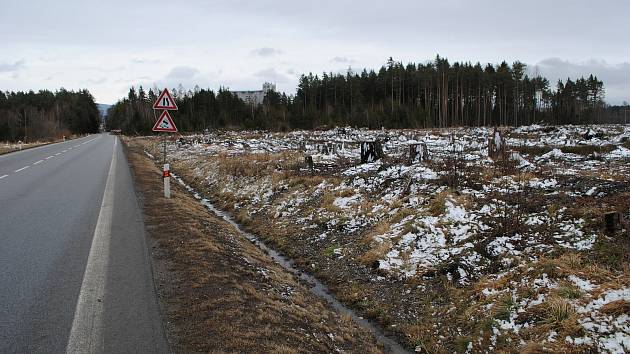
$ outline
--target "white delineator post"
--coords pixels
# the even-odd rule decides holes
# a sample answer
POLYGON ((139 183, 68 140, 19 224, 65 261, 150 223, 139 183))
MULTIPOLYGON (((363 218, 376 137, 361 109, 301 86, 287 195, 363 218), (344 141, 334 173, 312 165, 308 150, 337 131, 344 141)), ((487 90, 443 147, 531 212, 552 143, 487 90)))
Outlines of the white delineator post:
POLYGON ((170 198, 170 172, 169 168, 170 168, 169 164, 164 164, 163 172, 164 186, 164 194, 165 198, 170 198))

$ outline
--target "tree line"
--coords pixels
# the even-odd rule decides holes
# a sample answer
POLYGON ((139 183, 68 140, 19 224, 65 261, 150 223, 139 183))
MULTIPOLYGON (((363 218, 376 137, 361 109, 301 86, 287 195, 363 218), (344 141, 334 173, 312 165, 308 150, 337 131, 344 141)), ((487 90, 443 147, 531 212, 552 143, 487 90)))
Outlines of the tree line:
MULTIPOLYGON (((603 82, 593 75, 583 78, 561 80, 552 87, 548 80, 540 75, 527 75, 527 65, 517 61, 510 65, 506 62, 496 65, 465 62, 450 63, 447 59, 437 56, 434 61, 422 64, 396 62, 391 58, 378 71, 366 70, 356 73, 349 70, 344 74, 337 73, 309 74, 300 76, 296 94, 289 96, 272 91, 268 92, 261 105, 250 105, 240 100, 226 88, 217 91, 198 89, 186 91, 181 87, 172 90, 180 110, 173 117, 181 131, 196 131, 219 128, 284 130, 321 128, 347 125, 374 128, 421 128, 463 126, 525 125, 535 123, 560 124, 581 124, 602 123, 610 120, 610 113, 604 101, 605 93, 603 82)), ((156 88, 146 91, 141 87, 130 89, 128 96, 112 107, 108 113, 108 128, 120 128, 126 133, 148 134, 157 117, 151 107, 159 92, 156 88)))
MULTIPOLYGON (((235 129, 281 129, 279 125, 274 124, 272 117, 261 107, 248 105, 228 90, 221 88, 216 92, 196 87, 191 91, 186 91, 181 87, 169 90, 177 103, 178 111, 172 114, 179 131, 201 131, 207 129, 218 129, 222 128, 235 129)), ((146 91, 141 85, 137 90, 132 87, 129 91, 127 97, 119 101, 108 110, 106 123, 107 129, 120 129, 126 134, 143 134, 150 133, 153 125, 158 117, 152 106, 159 93, 157 87, 146 91)), ((291 100, 285 95, 281 96, 275 92, 264 99, 267 103, 274 94, 283 99, 277 105, 288 104, 291 100)))
POLYGON ((377 72, 364 70, 359 74, 349 71, 345 74, 303 75, 300 79, 294 104, 299 104, 306 122, 313 121, 316 125, 347 124, 372 127, 403 128, 466 126, 510 125, 515 126, 543 122, 551 124, 581 124, 601 122, 605 92, 602 82, 592 75, 575 80, 559 81, 553 89, 547 79, 539 75, 530 76, 526 74, 527 66, 520 62, 482 65, 478 63, 450 63, 447 59, 437 56, 433 62, 421 64, 395 62, 392 58, 377 72))
POLYGON ((11 141, 16 141, 20 140, 26 142, 43 139, 56 138, 73 134, 97 133, 101 120, 99 111, 93 97, 88 90, 70 91, 63 89, 53 92, 46 90, 23 92, 0 92, 0 140, 11 141))

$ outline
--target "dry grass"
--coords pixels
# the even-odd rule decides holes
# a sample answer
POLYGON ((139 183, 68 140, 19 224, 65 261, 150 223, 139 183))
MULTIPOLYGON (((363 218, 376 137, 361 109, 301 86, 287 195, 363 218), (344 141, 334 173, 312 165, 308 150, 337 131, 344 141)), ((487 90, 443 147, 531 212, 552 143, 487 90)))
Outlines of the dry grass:
MULTIPOLYGON (((585 156, 591 154, 595 152, 602 154, 607 153, 615 149, 615 145, 606 145, 602 146, 594 145, 577 145, 575 146, 563 146, 557 147, 564 153, 571 153, 585 156)), ((557 148, 553 146, 516 146, 512 149, 520 153, 529 155, 533 156, 537 156, 542 155, 549 152, 555 148, 557 148)))
POLYGON ((542 321, 543 324, 549 324, 559 332, 563 337, 568 335, 573 336, 580 336, 584 331, 583 327, 579 324, 577 315, 573 306, 569 302, 564 299, 552 298, 545 303, 546 309, 546 313, 545 317, 542 321))
POLYGON ((386 254, 390 251, 392 246, 390 241, 378 242, 374 241, 374 246, 360 256, 358 260, 362 264, 367 266, 374 267, 377 261, 384 258, 386 254))
POLYGON ((216 158, 219 168, 219 173, 225 175, 229 175, 245 177, 256 177, 267 176, 278 170, 284 172, 283 177, 286 178, 293 175, 298 171, 301 164, 300 157, 298 153, 286 151, 279 153, 263 153, 257 154, 253 153, 236 156, 225 153, 220 153, 216 158))
MULTIPOLYGON (((38 141, 30 143, 23 144, 11 143, 0 143, 0 155, 22 150, 28 149, 44 145, 64 141, 60 138, 55 139, 51 139, 49 140, 45 139, 42 141, 38 141)), ((69 136, 66 140, 67 141, 81 136, 69 136)))
POLYGON ((542 354, 549 353, 549 351, 545 349, 543 345, 539 343, 535 342, 527 342, 519 348, 519 352, 522 354, 542 354))
POLYGON ((326 303, 314 295, 257 248, 238 234, 227 224, 210 214, 202 205, 176 184, 172 185, 174 197, 167 201, 160 196, 161 186, 160 172, 144 155, 133 142, 127 151, 145 214, 145 223, 152 248, 157 286, 166 322, 169 342, 175 352, 241 352, 260 353, 329 352, 336 347, 348 352, 367 353, 380 351, 369 333, 333 312, 326 303), (329 338, 328 333, 334 334, 334 338, 329 338))
POLYGON ((425 323, 421 324, 420 323, 416 324, 405 325, 401 330, 409 337, 409 341, 415 345, 417 351, 421 353, 443 353, 444 351, 440 350, 440 346, 438 345, 436 336, 433 335, 433 329, 430 323, 425 323))
POLYGON ((558 287, 551 292, 557 296, 565 299, 572 300, 581 299, 583 296, 583 292, 573 284, 565 281, 559 283, 558 287))
POLYGON ((320 184, 325 180, 322 176, 314 175, 295 176, 287 178, 284 174, 273 174, 278 177, 278 181, 287 181, 289 188, 300 187, 312 188, 320 184))
POLYGON ((335 199, 336 201, 337 195, 335 192, 326 192, 322 197, 320 201, 320 207, 326 211, 330 213, 336 214, 340 214, 344 211, 342 209, 335 205, 334 204, 335 199))
POLYGON ((614 150, 617 147, 614 145, 605 145, 601 146, 595 145, 577 145, 575 146, 564 146, 560 148, 563 153, 571 153, 586 156, 596 152, 600 154, 608 153, 614 150))
POLYGON ((446 208, 445 203, 448 198, 453 198, 453 193, 451 189, 447 189, 439 193, 434 196, 429 203, 427 209, 430 215, 435 216, 440 216, 445 212, 446 208))
POLYGON ((393 215, 389 221, 389 224, 392 225, 400 223, 402 220, 410 216, 415 215, 416 215, 418 211, 414 209, 408 208, 402 208, 399 210, 393 215))
POLYGON ((575 314, 575 309, 570 303, 563 299, 556 298, 550 300, 546 303, 547 305, 547 314, 544 322, 558 324, 560 324, 575 314))
MULTIPOLYGON (((393 225, 412 215, 444 215, 447 200, 468 210, 475 210, 495 198, 512 206, 519 205, 518 213, 547 213, 552 220, 550 224, 572 217, 585 219, 584 233, 599 233, 597 220, 603 207, 627 210, 628 193, 604 198, 581 198, 573 206, 565 194, 570 188, 565 188, 562 177, 549 170, 538 170, 534 173, 518 171, 512 161, 500 161, 492 167, 478 166, 478 170, 465 167, 462 171, 461 186, 478 190, 487 182, 497 186, 497 177, 504 176, 522 185, 535 178, 555 177, 563 185, 558 196, 548 197, 540 191, 530 188, 518 199, 508 199, 505 193, 487 194, 487 200, 461 193, 452 188, 432 196, 423 190, 412 196, 429 203, 424 207, 409 209, 409 196, 387 201, 386 208, 396 213, 381 215, 370 228, 355 234, 348 234, 336 228, 344 222, 345 212, 332 204, 337 197, 355 194, 350 189, 334 191, 342 182, 339 173, 346 165, 319 172, 302 170, 297 173, 291 163, 279 166, 270 156, 239 156, 234 159, 245 159, 240 163, 218 160, 213 156, 196 159, 202 164, 204 159, 212 160, 215 168, 204 172, 219 186, 222 182, 235 191, 247 181, 262 184, 262 178, 272 178, 274 186, 272 200, 254 220, 247 221, 250 229, 271 240, 305 269, 311 269, 329 285, 338 298, 362 311, 362 315, 386 321, 390 319, 398 326, 394 329, 408 345, 417 346, 424 352, 462 351, 471 338, 475 338, 473 353, 494 346, 494 352, 569 352, 579 348, 563 341, 565 335, 580 336, 581 328, 577 322, 578 316, 569 303, 581 303, 610 290, 627 286, 630 269, 622 260, 624 251, 618 238, 608 240, 600 250, 596 245, 592 251, 567 251, 555 246, 552 251, 514 257, 513 268, 500 267, 500 259, 493 260, 488 271, 481 269, 480 279, 464 286, 448 280, 442 269, 418 272, 418 276, 401 280, 388 276, 383 280, 377 263, 390 251, 397 237, 389 237, 383 242, 375 242, 375 236, 387 234, 393 225), (307 200, 296 213, 271 219, 279 205, 293 192, 312 193, 321 182, 326 182, 325 192, 307 200), (527 323, 528 327, 517 333, 501 330, 495 346, 490 339, 500 319, 512 319, 516 314, 518 323, 527 323), (312 230, 296 229, 293 234, 282 231, 299 217, 313 215, 312 230), (594 283, 596 289, 587 293, 582 291, 567 279, 571 274, 594 283), (516 309, 526 299, 535 300, 540 295, 545 295, 547 302, 532 307, 516 309), (533 286, 534 279, 540 279, 545 273, 554 286, 533 286), (558 332, 558 343, 537 344, 548 338, 551 330, 558 332), (501 293, 483 296, 482 289, 497 290, 501 293), (343 257, 333 255, 333 249, 343 247, 343 257), (325 224, 334 218, 341 221, 334 227, 325 224), (317 239, 323 230, 327 231, 326 237, 317 239), (225 170, 219 168, 222 163, 227 163, 225 170), (242 173, 253 178, 242 178, 242 173)), ((603 178, 613 177, 617 181, 627 179, 616 171, 601 170, 575 184, 575 189, 586 190, 603 178)), ((556 245, 552 237, 555 225, 542 225, 538 227, 524 227, 522 236, 539 233, 547 245, 556 245)), ((359 205, 352 206, 368 216, 376 203, 382 203, 379 193, 365 195, 359 205)), ((218 200, 247 203, 248 196, 227 194, 213 189, 210 193, 218 200)), ((550 151, 553 147, 519 149, 530 155, 538 155, 550 151)), ((627 304, 616 303, 606 310, 613 314, 627 311, 627 304)), ((413 221, 400 226, 401 233, 414 232, 413 221)), ((567 152, 589 154, 588 148, 576 148, 567 152)), ((429 166, 435 171, 443 172, 445 168, 437 163, 429 166)), ((504 219, 521 218, 515 214, 505 213, 504 219)), ((486 247, 475 238, 475 246, 486 247)), ((195 166, 189 166, 187 179, 195 166)), ((275 157, 291 161, 291 157, 275 157)), ((302 162, 298 156, 294 162, 302 162)))
POLYGON ((626 315, 630 315, 630 300, 623 299, 617 300, 606 304, 602 307, 601 312, 605 314, 615 316, 626 315))

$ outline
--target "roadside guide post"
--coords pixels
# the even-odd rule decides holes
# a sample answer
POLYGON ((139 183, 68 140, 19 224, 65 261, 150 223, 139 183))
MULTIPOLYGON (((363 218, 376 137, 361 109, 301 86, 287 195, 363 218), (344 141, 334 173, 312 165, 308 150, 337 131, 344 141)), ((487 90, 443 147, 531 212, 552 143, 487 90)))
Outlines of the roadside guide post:
POLYGON ((164 164, 163 169, 164 189, 164 194, 166 198, 170 198, 170 168, 169 164, 164 164))
MULTIPOLYGON (((171 133, 178 131, 176 126, 168 110, 178 110, 177 106, 173 98, 167 89, 164 89, 156 101, 153 106, 154 111, 157 110, 163 110, 153 127, 152 131, 158 132, 171 133)), ((163 136, 163 165, 164 194, 165 198, 170 198, 170 167, 167 162, 166 149, 166 133, 163 136)))

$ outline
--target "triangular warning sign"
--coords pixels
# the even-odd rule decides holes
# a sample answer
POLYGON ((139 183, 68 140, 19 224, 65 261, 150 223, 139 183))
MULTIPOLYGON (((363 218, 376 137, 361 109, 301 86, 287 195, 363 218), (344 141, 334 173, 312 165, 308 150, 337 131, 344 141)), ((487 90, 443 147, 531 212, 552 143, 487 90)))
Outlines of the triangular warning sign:
POLYGON ((160 132, 176 132, 178 131, 168 111, 164 111, 160 116, 160 117, 156 122, 152 129, 153 131, 160 132))
POLYGON ((153 109, 168 110, 178 110, 178 108, 174 100, 169 91, 165 88, 160 95, 153 105, 153 109))

